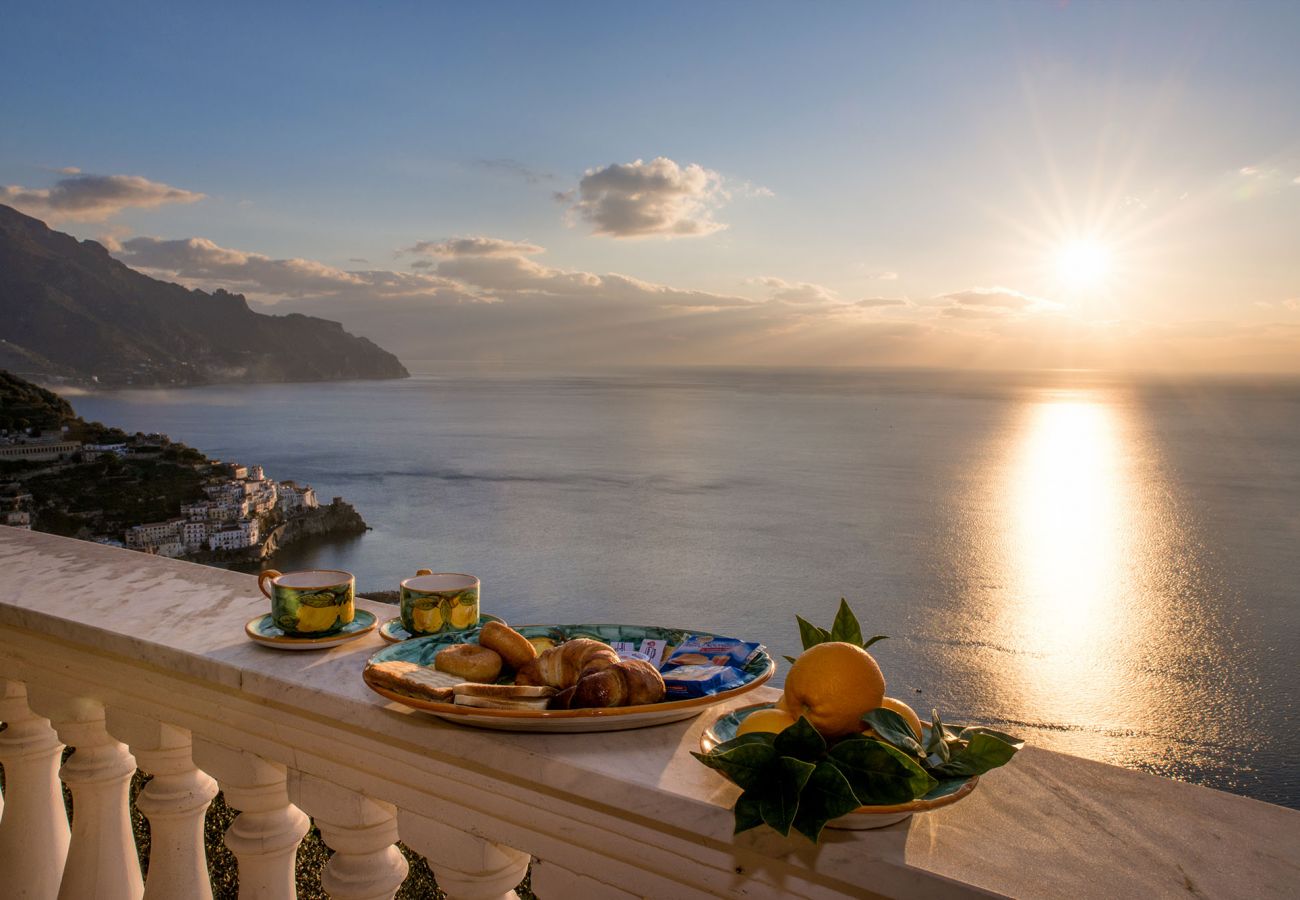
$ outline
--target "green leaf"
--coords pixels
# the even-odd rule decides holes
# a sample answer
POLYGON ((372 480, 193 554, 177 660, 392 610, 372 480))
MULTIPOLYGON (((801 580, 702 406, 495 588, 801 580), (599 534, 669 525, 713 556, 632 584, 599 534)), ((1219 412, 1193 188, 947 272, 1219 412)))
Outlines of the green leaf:
POLYGON ((831 749, 829 756, 850 784, 861 805, 885 805, 907 802, 928 792, 937 784, 936 780, 903 752, 881 741, 867 738, 846 740, 831 749))
POLYGON ((877 642, 883 640, 888 639, 888 635, 875 635, 862 644, 863 649, 868 649, 877 642))
POLYGON ((846 642, 861 646, 863 640, 859 623, 856 617, 847 603, 846 599, 841 598, 841 602, 832 626, 830 634, 832 640, 846 642))
POLYGON ((968 726, 961 731, 959 735, 959 739, 968 741, 976 734, 985 734, 999 739, 1013 746, 1018 750, 1023 748, 1024 744, 1024 740, 984 726, 968 726))
POLYGON ((982 774, 994 768, 1002 766, 1012 758, 1019 748, 1015 745, 987 733, 975 733, 964 747, 953 754, 949 762, 932 770, 940 777, 965 777, 982 774))
POLYGON ((800 798, 799 806, 793 824, 794 828, 815 843, 827 822, 852 811, 861 805, 848 780, 840 769, 830 761, 821 761, 815 768, 808 779, 800 798))
POLYGON ((821 759, 827 748, 827 742, 805 716, 800 716, 798 721, 777 734, 773 743, 775 751, 782 757, 791 757, 812 762, 821 759))
POLYGON ((830 634, 825 630, 813 625, 796 614, 802 644, 804 651, 815 645, 830 641, 830 634))
POLYGON ((800 794, 815 768, 814 764, 789 757, 780 757, 777 774, 772 783, 759 795, 762 820, 776 831, 784 836, 788 834, 800 805, 800 794))
POLYGON ((720 772, 745 790, 762 785, 771 775, 771 770, 778 757, 771 741, 773 735, 765 733, 752 733, 739 737, 720 745, 708 754, 692 754, 704 764, 720 772))
POLYGON ((738 799, 734 808, 735 828, 734 833, 738 834, 764 824, 760 808, 760 791, 756 789, 744 791, 738 799))
POLYGON ((895 711, 884 708, 879 708, 862 715, 862 721, 871 727, 879 738, 889 744, 914 756, 922 756, 926 755, 907 721, 895 711))
POLYGON ((939 760, 939 764, 947 763, 950 758, 950 750, 947 740, 948 736, 940 718, 937 709, 932 709, 932 723, 929 730, 924 747, 926 753, 929 758, 939 760))

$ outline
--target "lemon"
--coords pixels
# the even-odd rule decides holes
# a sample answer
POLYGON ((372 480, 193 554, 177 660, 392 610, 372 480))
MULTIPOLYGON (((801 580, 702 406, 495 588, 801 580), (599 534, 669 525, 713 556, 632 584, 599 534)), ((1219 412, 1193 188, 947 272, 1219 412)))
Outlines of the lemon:
POLYGON ((434 606, 428 609, 416 608, 412 610, 413 623, 416 631, 428 633, 439 631, 443 625, 443 616, 440 606, 434 606))
POLYGON ((451 610, 450 617, 450 621, 454 629, 463 630, 469 628, 478 623, 478 608, 473 605, 460 604, 451 610))
POLYGON ((757 710, 750 714, 742 721, 735 734, 736 738, 747 733, 761 732, 778 733, 795 724, 797 720, 784 710, 776 708, 757 710))
POLYGON ((349 624, 355 619, 355 604, 351 601, 347 601, 339 606, 341 622, 345 625, 349 624))
POLYGON ((327 631, 333 627, 340 612, 340 608, 334 605, 319 607, 304 605, 299 606, 296 631, 309 633, 327 631))
POLYGON ((827 642, 810 647, 796 660, 787 676, 784 693, 777 706, 796 719, 803 714, 824 737, 833 738, 858 733, 862 730, 861 715, 881 706, 884 699, 885 680, 878 665, 868 652, 858 645, 844 642, 827 642))
POLYGON ((922 726, 918 715, 911 707, 902 701, 893 698, 885 697, 881 704, 883 708, 894 711, 905 719, 919 742, 922 738, 922 726))

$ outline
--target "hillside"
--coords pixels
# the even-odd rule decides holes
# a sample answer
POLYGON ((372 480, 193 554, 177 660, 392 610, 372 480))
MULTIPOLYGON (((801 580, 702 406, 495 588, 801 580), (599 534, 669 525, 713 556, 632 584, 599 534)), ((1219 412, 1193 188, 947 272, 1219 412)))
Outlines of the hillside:
POLYGON ((339 323, 299 314, 276 316, 252 312, 243 296, 219 290, 209 293, 150 278, 113 259, 102 245, 48 229, 42 222, 0 204, 0 367, 25 374, 107 385, 185 384, 403 378, 409 374, 397 358, 368 340, 347 333, 339 323))
POLYGON ((54 393, 15 376, 0 368, 0 430, 36 428, 42 431, 58 431, 61 426, 79 421, 73 409, 66 400, 54 393))

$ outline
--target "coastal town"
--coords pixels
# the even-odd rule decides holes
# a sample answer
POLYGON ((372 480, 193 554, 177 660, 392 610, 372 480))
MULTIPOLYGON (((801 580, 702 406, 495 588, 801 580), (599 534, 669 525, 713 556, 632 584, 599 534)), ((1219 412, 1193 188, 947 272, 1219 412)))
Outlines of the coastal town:
POLYGON ((263 561, 287 544, 308 536, 360 534, 368 528, 358 513, 339 496, 323 505, 310 485, 268 478, 262 466, 212 459, 162 433, 129 432, 78 418, 58 396, 3 372, 5 395, 0 417, 0 525, 66 535, 161 556, 217 563, 263 561))

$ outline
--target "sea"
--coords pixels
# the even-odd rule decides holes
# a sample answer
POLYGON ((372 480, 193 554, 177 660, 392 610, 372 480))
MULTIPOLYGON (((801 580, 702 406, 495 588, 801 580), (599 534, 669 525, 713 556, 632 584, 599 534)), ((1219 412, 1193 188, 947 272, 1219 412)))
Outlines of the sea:
POLYGON ((514 623, 636 623, 692 628, 764 642, 777 657, 801 650, 795 615, 827 627, 845 597, 868 633, 889 636, 872 647, 893 696, 949 722, 988 724, 1048 748, 1300 808, 1300 655, 1300 381, 1127 379, 1082 372, 1007 375, 922 371, 676 369, 565 373, 430 364, 409 380, 119 391, 71 397, 78 414, 135 431, 160 431, 220 459, 262 464, 270 477, 311 483, 324 501, 339 495, 355 505, 373 529, 362 536, 289 547, 272 562, 278 568, 331 567, 355 572, 360 592, 392 590, 419 568, 476 574, 483 582, 483 609, 514 623))

